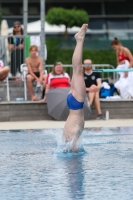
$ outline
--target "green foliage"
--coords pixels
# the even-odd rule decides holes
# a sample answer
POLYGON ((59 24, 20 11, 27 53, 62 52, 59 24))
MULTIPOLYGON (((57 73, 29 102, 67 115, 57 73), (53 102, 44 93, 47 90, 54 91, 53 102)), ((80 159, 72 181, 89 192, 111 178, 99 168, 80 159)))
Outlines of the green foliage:
POLYGON ((71 18, 70 19, 70 27, 77 26, 78 27, 82 27, 80 26, 84 23, 87 23, 88 24, 89 19, 88 14, 85 10, 81 10, 73 8, 74 9, 69 10, 71 18))
POLYGON ((49 64, 53 64, 58 61, 68 64, 69 62, 71 63, 70 61, 72 56, 73 50, 68 50, 66 53, 66 49, 64 54, 64 50, 60 48, 58 44, 59 44, 60 39, 54 38, 50 39, 52 38, 48 38, 46 41, 47 49, 47 53, 48 57, 47 58, 47 62, 45 63, 49 64), (66 59, 66 63, 65 61, 66 59))
POLYGON ((65 24, 66 26, 69 22, 68 21, 69 14, 69 10, 63 9, 65 8, 59 8, 61 7, 57 8, 54 8, 54 7, 50 9, 49 10, 46 16, 46 21, 50 24, 60 25, 65 24))
MULTIPOLYGON (((48 53, 47 64, 52 64, 57 61, 60 61, 65 64, 71 64, 72 62, 72 57, 74 49, 64 49, 60 48, 59 43, 60 39, 54 38, 48 38, 46 41, 48 53)), ((84 49, 83 52, 83 60, 89 58, 93 61, 94 64, 110 64, 114 66, 116 66, 116 58, 115 51, 109 50, 90 50, 84 49)))
POLYGON ((46 40, 47 50, 48 54, 47 52, 48 55, 47 62, 49 64, 51 64, 57 61, 57 55, 58 55, 60 50, 58 46, 59 39, 55 38, 50 38, 46 40))
POLYGON ((54 7, 50 9, 49 10, 46 16, 46 20, 49 24, 56 25, 65 25, 66 29, 66 33, 67 31, 68 26, 70 28, 74 26, 81 27, 82 24, 84 23, 88 23, 89 20, 87 12, 83 10, 79 10, 74 8, 72 9, 67 9, 59 7, 58 8, 54 7))
MULTIPOLYGON (((48 57, 47 58, 46 64, 53 64, 58 61, 62 62, 64 64, 72 64, 72 57, 76 42, 75 42, 72 47, 70 44, 70 49, 62 48, 61 49, 61 45, 62 39, 58 38, 47 38, 46 41, 48 57)), ((93 64, 109 64, 114 66, 115 67, 117 66, 116 59, 116 52, 111 49, 101 50, 93 50, 85 49, 84 47, 83 52, 83 60, 88 58, 92 60, 93 64)), ((70 75, 72 74, 72 70, 70 68, 66 68, 65 71, 69 73, 70 75)), ((47 69, 49 73, 51 70, 51 68, 47 69)), ((130 49, 130 50, 133 55, 133 50, 130 49)), ((105 79, 107 75, 107 73, 105 73, 105 79)), ((109 74, 112 76, 112 73, 109 74)))
POLYGON ((95 64, 112 64, 110 65, 116 66, 116 56, 115 51, 109 50, 83 50, 83 59, 90 58, 93 62, 95 64))

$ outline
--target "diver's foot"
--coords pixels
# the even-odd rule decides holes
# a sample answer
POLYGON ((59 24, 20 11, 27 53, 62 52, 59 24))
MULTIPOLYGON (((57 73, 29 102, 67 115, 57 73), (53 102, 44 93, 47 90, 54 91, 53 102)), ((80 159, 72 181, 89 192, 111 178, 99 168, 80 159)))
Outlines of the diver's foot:
POLYGON ((74 36, 76 40, 80 40, 84 39, 88 26, 88 24, 83 24, 78 33, 76 34, 74 35, 76 36, 74 36))

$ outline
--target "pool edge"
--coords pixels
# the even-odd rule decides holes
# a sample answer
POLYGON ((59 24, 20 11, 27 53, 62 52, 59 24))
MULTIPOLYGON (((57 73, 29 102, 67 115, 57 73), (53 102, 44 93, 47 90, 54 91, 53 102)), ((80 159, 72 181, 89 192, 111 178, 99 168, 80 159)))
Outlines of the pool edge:
MULTIPOLYGON (((36 121, 18 122, 0 122, 0 130, 10 130, 27 129, 35 129, 54 128, 63 128, 65 123, 63 120, 63 122, 57 121, 47 121, 43 120, 45 121, 36 121)), ((128 126, 133 126, 133 120, 131 119, 111 119, 109 120, 93 120, 85 121, 85 127, 111 127, 128 126)))

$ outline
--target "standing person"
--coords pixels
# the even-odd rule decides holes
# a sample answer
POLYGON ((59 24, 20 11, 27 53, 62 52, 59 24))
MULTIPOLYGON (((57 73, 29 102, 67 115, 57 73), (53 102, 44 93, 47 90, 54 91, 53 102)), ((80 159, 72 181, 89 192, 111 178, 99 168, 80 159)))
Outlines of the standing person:
POLYGON ((82 60, 82 52, 85 35, 88 27, 88 24, 83 24, 81 28, 77 34, 76 33, 75 38, 77 43, 73 54, 72 60, 73 70, 73 74, 72 78, 70 91, 67 97, 67 103, 68 107, 70 110, 69 115, 67 119, 64 127, 63 136, 64 141, 66 144, 71 144, 69 147, 69 151, 78 151, 78 139, 82 133, 82 132, 84 128, 84 113, 83 109, 86 92, 85 87, 84 79, 83 75, 82 60))
POLYGON ((29 49, 30 53, 30 55, 27 59, 26 57, 26 64, 28 68, 28 73, 26 79, 27 77, 27 87, 29 91, 30 95, 32 101, 34 101, 38 100, 34 93, 33 92, 33 88, 32 83, 35 79, 36 82, 41 84, 41 86, 42 84, 44 89, 45 87, 45 81, 46 75, 44 75, 43 59, 41 57, 37 56, 38 51, 38 47, 36 45, 32 45, 32 47, 31 45, 29 49))
MULTIPOLYGON (((112 48, 116 51, 117 65, 118 63, 117 69, 129 69, 133 67, 133 57, 129 49, 123 46, 118 39, 119 38, 114 38, 114 39, 111 43, 112 48)), ((116 87, 120 94, 121 98, 126 99, 128 99, 133 98, 133 72, 127 73, 129 72, 118 72, 120 76, 119 80, 113 85, 116 87)))
POLYGON ((99 96, 99 92, 101 87, 101 80, 100 73, 98 72, 93 72, 92 67, 92 61, 90 59, 86 59, 85 61, 84 59, 84 79, 86 87, 86 92, 88 93, 88 97, 90 105, 91 107, 94 102, 94 106, 95 105, 97 112, 97 119, 104 119, 104 117, 101 111, 99 96))
POLYGON ((21 26, 21 23, 19 21, 15 21, 17 22, 14 22, 13 26, 13 30, 12 34, 8 37, 8 43, 9 43, 8 47, 11 52, 11 72, 12 76, 16 76, 17 71, 20 72, 20 66, 23 62, 23 52, 24 44, 24 40, 21 36, 23 35, 23 30, 21 26))

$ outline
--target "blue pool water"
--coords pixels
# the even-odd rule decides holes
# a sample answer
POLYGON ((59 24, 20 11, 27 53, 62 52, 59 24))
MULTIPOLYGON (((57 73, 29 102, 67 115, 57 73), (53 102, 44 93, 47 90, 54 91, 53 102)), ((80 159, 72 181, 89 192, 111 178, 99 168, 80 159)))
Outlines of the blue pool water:
POLYGON ((0 131, 0 200, 46 200, 105 200, 129 200, 133 199, 133 127, 118 127, 116 128, 89 128, 84 130, 82 137, 82 142, 84 149, 84 151, 77 153, 63 153, 57 148, 62 131, 61 129, 29 130, 7 131, 0 131))

